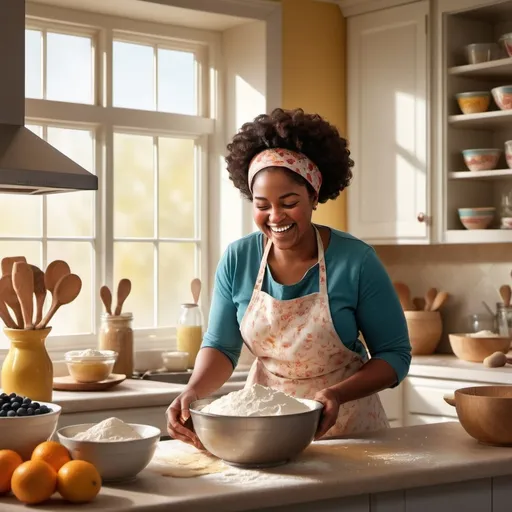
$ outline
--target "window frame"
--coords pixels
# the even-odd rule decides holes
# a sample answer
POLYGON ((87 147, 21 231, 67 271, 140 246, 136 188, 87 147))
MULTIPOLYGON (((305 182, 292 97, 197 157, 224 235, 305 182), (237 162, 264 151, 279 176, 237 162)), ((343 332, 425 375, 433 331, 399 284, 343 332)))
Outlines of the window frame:
MULTIPOLYGON (((93 67, 94 87, 92 104, 60 102, 44 99, 46 88, 46 55, 43 60, 43 99, 26 98, 26 123, 73 128, 86 128, 94 131, 95 149, 95 170, 98 177, 100 189, 95 195, 95 218, 93 236, 94 253, 93 260, 93 300, 90 313, 93 319, 93 334, 53 335, 48 344, 52 352, 62 353, 67 350, 95 346, 100 320, 101 303, 98 290, 103 283, 112 287, 114 237, 113 228, 113 132, 149 134, 153 136, 183 136, 195 138, 198 158, 195 171, 197 179, 195 195, 197 200, 196 235, 194 242, 198 248, 196 270, 204 283, 210 283, 209 269, 212 265, 209 248, 211 223, 209 218, 210 196, 208 176, 220 170, 220 161, 209 153, 209 147, 216 147, 220 136, 215 130, 216 122, 220 121, 219 94, 221 33, 206 30, 172 26, 50 6, 27 4, 26 28, 75 35, 87 35, 93 39, 93 67), (196 78, 201 84, 197 92, 197 116, 112 107, 113 90, 112 61, 113 40, 120 34, 124 34, 129 42, 148 44, 173 49, 186 49, 195 53, 198 67, 196 78)), ((155 327, 135 330, 136 347, 146 349, 173 344, 169 341, 175 338, 175 328, 155 327)), ((203 313, 207 319, 209 297, 207 293, 202 293, 200 301, 203 313)), ((41 237, 2 237, 6 240, 18 239, 47 240, 45 228, 41 237)), ((74 237, 61 238, 72 241, 74 237)))

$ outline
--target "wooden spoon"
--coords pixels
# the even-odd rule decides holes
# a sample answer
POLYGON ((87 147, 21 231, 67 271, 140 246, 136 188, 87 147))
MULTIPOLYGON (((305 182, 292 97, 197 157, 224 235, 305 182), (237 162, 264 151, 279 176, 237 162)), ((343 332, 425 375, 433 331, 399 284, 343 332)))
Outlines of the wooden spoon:
POLYGON ((105 307, 107 314, 112 315, 112 295, 110 290, 108 286, 105 285, 100 288, 100 296, 103 303, 105 307))
POLYGON ((494 352, 494 353, 486 357, 483 361, 484 366, 492 368, 497 367, 502 367, 508 364, 512 364, 512 358, 506 357, 508 356, 500 352, 494 352))
POLYGON ((198 304, 201 290, 201 280, 197 278, 196 278, 192 280, 191 285, 191 290, 193 298, 195 304, 198 304))
POLYGON ((10 274, 2 276, 0 280, 0 285, 1 295, 5 303, 14 313, 16 320, 16 328, 23 328, 23 317, 21 307, 19 302, 18 297, 13 287, 12 280, 12 276, 10 274))
POLYGON ((58 281, 54 288, 52 295, 52 302, 49 310, 41 322, 36 327, 37 329, 41 329, 45 328, 60 306, 70 303, 77 297, 81 290, 82 284, 81 279, 75 274, 66 274, 58 281))
POLYGON ((7 327, 13 329, 17 329, 18 327, 16 323, 13 319, 6 305, 4 298, 5 294, 4 289, 8 281, 0 278, 0 317, 6 326, 7 327))
POLYGON ((30 265, 33 275, 34 288, 34 292, 36 303, 36 314, 34 322, 35 326, 41 321, 43 313, 43 308, 47 293, 45 283, 45 274, 41 269, 34 265, 30 265))
POLYGON ((424 298, 422 297, 414 297, 413 299, 413 303, 417 311, 422 311, 425 309, 425 305, 426 303, 424 298))
POLYGON ((62 277, 71 273, 70 267, 65 261, 59 260, 53 260, 47 267, 45 273, 44 280, 46 288, 51 293, 53 294, 55 287, 62 277))
POLYGON ((4 275, 8 275, 12 274, 12 269, 15 262, 22 262, 26 263, 26 258, 23 256, 18 256, 16 257, 6 257, 2 259, 0 264, 2 273, 2 277, 4 275))
POLYGON ((34 279, 32 270, 29 264, 24 262, 15 262, 12 269, 12 284, 20 303, 23 317, 23 324, 25 329, 30 330, 34 328, 33 321, 33 305, 34 283, 34 279))
POLYGON ((114 314, 115 316, 119 316, 121 313, 123 304, 131 291, 131 281, 128 279, 121 279, 118 285, 117 294, 117 302, 114 314))
POLYGON ((406 311, 414 310, 415 308, 411 301, 410 295, 410 291, 409 287, 405 284, 400 282, 395 282, 394 285, 396 291, 403 310, 406 311))
POLYGON ((502 285, 499 290, 501 297, 503 302, 506 307, 510 306, 512 293, 511 287, 508 285, 502 285))
POLYGON ((430 288, 425 295, 425 302, 426 302, 424 310, 427 311, 431 311, 433 303, 438 293, 436 288, 430 288))
POLYGON ((443 305, 446 301, 450 295, 446 292, 444 291, 440 291, 436 296, 432 304, 431 311, 438 311, 443 305))

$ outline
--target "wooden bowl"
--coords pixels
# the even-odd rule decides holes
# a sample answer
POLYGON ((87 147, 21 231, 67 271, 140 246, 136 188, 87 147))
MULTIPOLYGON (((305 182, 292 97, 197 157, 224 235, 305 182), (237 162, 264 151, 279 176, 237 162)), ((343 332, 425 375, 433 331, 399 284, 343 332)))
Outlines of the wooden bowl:
POLYGON ((482 362, 487 357, 496 352, 508 353, 510 348, 511 342, 510 338, 500 337, 474 337, 463 334, 450 334, 449 339, 451 347, 456 357, 463 360, 473 362, 482 362))
POLYGON ((512 446, 512 385, 497 385, 495 386, 483 386, 463 388, 456 390, 453 397, 444 396, 444 400, 451 405, 456 407, 457 415, 462 426, 469 435, 481 443, 496 446, 512 446))
POLYGON ((433 353, 440 341, 442 333, 442 319, 439 311, 404 311, 409 333, 412 350, 412 355, 429 355, 433 353))

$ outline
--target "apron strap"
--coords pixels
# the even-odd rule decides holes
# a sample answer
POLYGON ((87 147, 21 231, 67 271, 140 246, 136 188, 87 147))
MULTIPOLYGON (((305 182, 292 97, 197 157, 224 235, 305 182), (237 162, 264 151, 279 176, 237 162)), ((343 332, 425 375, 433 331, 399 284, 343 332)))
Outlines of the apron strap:
MULTIPOLYGON (((318 255, 319 273, 319 292, 324 295, 327 295, 327 276, 325 262, 323 243, 318 229, 313 225, 316 235, 318 255)), ((269 254, 272 244, 272 240, 269 238, 265 247, 257 277, 253 292, 261 291, 267 264, 269 254)))

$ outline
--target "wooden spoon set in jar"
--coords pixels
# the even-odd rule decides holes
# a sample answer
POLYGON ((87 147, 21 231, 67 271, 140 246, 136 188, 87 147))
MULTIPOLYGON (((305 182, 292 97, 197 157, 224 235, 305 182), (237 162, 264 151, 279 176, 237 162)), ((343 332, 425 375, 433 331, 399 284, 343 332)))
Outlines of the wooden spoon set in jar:
POLYGON ((3 258, 0 263, 2 274, 0 281, 0 316, 6 327, 13 329, 44 329, 61 306, 72 302, 79 295, 82 285, 81 279, 76 274, 72 274, 69 266, 65 261, 57 260, 50 263, 44 273, 38 266, 27 263, 25 256, 3 258), (47 292, 50 292, 52 299, 50 307, 43 318, 43 310, 47 292))
POLYGON ((448 293, 444 291, 438 292, 436 288, 432 288, 428 289, 424 297, 415 297, 411 299, 411 293, 409 288, 406 284, 399 282, 393 283, 401 304, 404 311, 438 311, 444 304, 449 297, 448 293))
POLYGON ((119 281, 117 291, 117 303, 114 312, 112 312, 112 294, 110 288, 104 284, 100 289, 100 296, 103 303, 106 311, 108 315, 118 316, 121 315, 123 305, 129 295, 131 291, 131 280, 124 278, 119 281))

